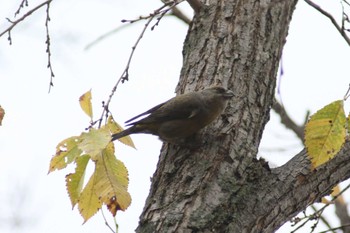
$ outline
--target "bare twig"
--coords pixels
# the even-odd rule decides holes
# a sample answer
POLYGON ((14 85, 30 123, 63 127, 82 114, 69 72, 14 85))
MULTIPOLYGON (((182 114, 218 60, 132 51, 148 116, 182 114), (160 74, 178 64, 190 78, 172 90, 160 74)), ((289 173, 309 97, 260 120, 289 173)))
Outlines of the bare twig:
POLYGON ((7 18, 7 20, 12 24, 9 27, 2 32, 0 33, 0 37, 7 33, 8 33, 9 37, 8 38, 10 44, 12 44, 11 34, 11 30, 19 23, 25 19, 33 13, 42 7, 50 3, 53 0, 48 0, 42 3, 30 10, 21 17, 18 19, 14 21, 11 21, 11 20, 7 18))
POLYGON ((345 31, 336 21, 334 17, 331 14, 324 10, 319 6, 313 2, 309 0, 304 0, 304 1, 318 11, 325 16, 330 19, 332 23, 336 28, 341 35, 350 47, 350 39, 347 35, 345 31))
POLYGON ((130 54, 125 68, 121 75, 117 81, 110 94, 107 101, 104 102, 103 110, 100 119, 95 122, 91 123, 94 124, 99 121, 98 126, 99 127, 101 127, 102 122, 104 115, 107 119, 109 112, 109 105, 115 92, 117 88, 120 83, 123 83, 129 79, 129 70, 132 59, 135 51, 138 45, 145 33, 150 24, 155 17, 158 16, 157 21, 152 27, 152 31, 156 25, 157 26, 161 18, 169 11, 178 4, 182 2, 183 0, 178 1, 176 0, 175 1, 171 1, 164 4, 164 5, 157 9, 152 13, 147 16, 141 16, 137 19, 133 20, 122 20, 122 22, 124 22, 133 23, 141 20, 148 19, 144 27, 132 48, 131 52, 130 54))
MULTIPOLYGON (((105 225, 110 229, 112 233, 116 233, 117 231, 118 230, 114 230, 109 224, 105 216, 102 208, 101 207, 101 211, 104 221, 105 221, 105 225)), ((117 225, 116 226, 117 228, 117 225)))
POLYGON ((318 232, 319 233, 335 232, 338 232, 335 230, 343 230, 345 226, 346 227, 349 227, 350 225, 350 224, 346 224, 344 225, 340 225, 342 226, 332 228, 324 231, 318 232))
POLYGON ((282 124, 286 126, 287 128, 292 130, 298 137, 303 142, 304 134, 303 126, 300 126, 295 123, 290 117, 287 113, 283 106, 275 99, 274 98, 274 102, 272 106, 272 109, 280 116, 282 124))
POLYGON ((49 93, 51 89, 52 86, 53 88, 53 79, 55 75, 54 74, 51 62, 51 51, 50 47, 51 43, 50 42, 49 25, 48 26, 50 19, 49 12, 51 0, 47 3, 46 16, 45 26, 46 30, 46 46, 47 44, 46 52, 48 56, 48 61, 47 68, 51 69, 50 70, 50 76, 49 89, 49 93))
MULTIPOLYGON (((132 23, 136 23, 142 21, 140 20, 145 20, 149 18, 151 14, 147 16, 140 16, 136 19, 130 20, 122 20, 123 23, 131 23, 129 24, 124 24, 104 34, 103 34, 97 38, 93 41, 88 44, 85 48, 86 50, 89 49, 94 46, 98 43, 112 35, 118 32, 127 27, 132 23)), ((167 15, 173 15, 177 17, 181 20, 188 24, 192 21, 184 15, 176 6, 173 6, 171 9, 171 13, 167 15)), ((169 11, 169 9, 168 8, 163 11, 165 17, 169 11)), ((176 2, 174 1, 169 1, 171 2, 167 2, 166 5, 167 6, 171 3, 176 2)), ((179 1, 177 1, 176 5, 183 1, 183 0, 179 1)))
POLYGON ((22 0, 22 1, 15 13, 14 16, 15 17, 19 14, 22 8, 27 7, 28 7, 28 0, 22 0))
MULTIPOLYGON (((22 21, 39 9, 45 6, 47 7, 46 10, 46 18, 45 22, 46 34, 46 42, 45 40, 46 46, 46 52, 48 56, 48 62, 47 66, 50 70, 50 74, 49 93, 53 84, 53 79, 55 75, 54 74, 51 61, 51 53, 50 44, 51 46, 50 40, 49 27, 50 15, 49 17, 50 4, 53 0, 47 0, 30 10, 17 20, 13 20, 7 19, 11 24, 7 29, 0 33, 0 37, 7 33, 8 35, 8 40, 10 45, 12 44, 11 31, 12 29, 22 21)), ((19 14, 21 9, 25 6, 28 6, 28 1, 26 0, 22 0, 22 1, 19 7, 15 13, 15 16, 19 14)))
MULTIPOLYGON (((334 203, 337 198, 341 196, 344 192, 350 188, 350 184, 349 184, 341 191, 336 195, 333 196, 332 200, 327 203, 321 208, 314 213, 308 216, 306 216, 304 217, 305 221, 295 229, 292 231, 290 232, 293 233, 302 228, 305 224, 311 220, 319 219, 319 217, 323 212, 329 205, 334 203)), ((292 222, 298 223, 302 220, 299 218, 295 218, 297 219, 293 219, 292 222)))

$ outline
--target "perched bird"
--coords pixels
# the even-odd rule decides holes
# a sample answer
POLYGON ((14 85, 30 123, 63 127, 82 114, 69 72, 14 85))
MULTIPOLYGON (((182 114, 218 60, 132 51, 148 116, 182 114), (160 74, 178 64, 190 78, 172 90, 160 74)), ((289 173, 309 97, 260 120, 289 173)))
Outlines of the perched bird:
POLYGON ((233 96, 233 92, 222 87, 215 86, 196 92, 192 92, 177 96, 152 108, 147 111, 136 116, 125 122, 128 126, 132 126, 124 131, 112 135, 112 141, 121 138, 130 134, 142 133, 158 135, 161 140, 172 143, 178 144, 188 137, 193 135, 198 131, 209 124, 221 114, 225 108, 228 100, 233 96), (149 115, 141 120, 135 121, 137 118, 149 114, 149 115))

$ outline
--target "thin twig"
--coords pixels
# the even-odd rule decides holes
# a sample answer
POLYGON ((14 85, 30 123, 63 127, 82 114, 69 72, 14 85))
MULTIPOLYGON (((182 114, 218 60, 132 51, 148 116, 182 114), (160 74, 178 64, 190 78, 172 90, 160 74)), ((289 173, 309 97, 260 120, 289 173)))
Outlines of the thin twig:
POLYGON ((172 8, 184 0, 178 1, 175 0, 164 4, 164 5, 157 9, 152 13, 148 16, 140 16, 138 19, 134 20, 122 20, 122 22, 134 23, 135 22, 140 21, 138 20, 148 19, 144 27, 132 48, 131 52, 130 54, 125 68, 121 75, 117 81, 110 94, 107 101, 104 102, 103 106, 103 110, 100 119, 93 123, 91 124, 96 124, 94 123, 98 122, 98 127, 100 128, 102 124, 102 122, 104 115, 107 119, 109 112, 109 105, 115 92, 116 91, 119 84, 129 80, 129 71, 131 62, 135 51, 138 45, 145 33, 150 24, 154 18, 158 15, 160 15, 157 22, 152 28, 157 25, 162 16, 172 9, 172 8))
MULTIPOLYGON (((87 45, 86 44, 85 50, 87 50, 94 46, 98 43, 112 35, 116 33, 129 26, 131 24, 124 24, 112 30, 111 30, 108 32, 104 34, 103 34, 91 42, 87 45)), ((191 23, 191 20, 180 10, 176 7, 173 7, 169 15, 174 16, 178 18, 184 22, 184 23, 189 24, 191 23)), ((142 20, 147 19, 147 17, 141 16, 138 19, 134 20, 126 21, 128 20, 124 20, 121 22, 137 23, 141 21, 142 20)), ((166 16, 168 15, 163 15, 166 16)))
POLYGON ((101 211, 104 221, 105 221, 105 225, 113 232, 111 233, 115 233, 118 231, 116 231, 109 225, 107 220, 105 216, 102 208, 101 207, 101 211))
POLYGON ((349 46, 350 46, 350 38, 349 38, 344 30, 342 30, 342 27, 338 25, 338 24, 335 19, 331 14, 324 10, 319 6, 313 2, 309 0, 304 0, 305 2, 314 8, 322 14, 324 15, 331 20, 332 24, 335 26, 338 31, 342 36, 349 46))
POLYGON ((19 14, 22 8, 27 7, 28 7, 29 3, 28 5, 28 0, 22 0, 22 1, 15 13, 14 16, 15 17, 19 14))
POLYGON ((51 43, 50 42, 49 25, 49 21, 51 20, 49 14, 49 12, 51 0, 47 2, 46 17, 45 25, 46 31, 46 43, 47 45, 46 52, 48 56, 48 61, 47 68, 51 69, 50 70, 50 76, 49 89, 49 93, 51 89, 52 86, 53 88, 53 78, 55 77, 52 66, 51 59, 51 51, 50 47, 51 43))
POLYGON ((343 230, 344 227, 349 227, 350 225, 350 224, 346 224, 344 225, 340 225, 342 226, 332 228, 324 231, 318 232, 319 233, 335 232, 337 231, 335 230, 343 230))
MULTIPOLYGON (((49 13, 51 0, 47 0, 30 10, 26 13, 20 18, 14 21, 11 20, 7 18, 7 20, 12 24, 6 29, 0 33, 0 37, 4 35, 6 33, 8 33, 8 40, 10 45, 12 44, 11 31, 14 27, 33 13, 42 7, 46 5, 46 18, 45 22, 46 34, 46 42, 45 40, 46 46, 46 51, 48 58, 48 62, 47 67, 50 71, 50 72, 49 93, 53 84, 53 79, 55 75, 54 74, 51 61, 51 51, 50 47, 51 43, 50 41, 49 26, 50 17, 49 13)), ((21 9, 25 6, 28 6, 28 1, 26 0, 22 0, 22 1, 19 7, 15 13, 15 16, 19 14, 21 9)))
MULTIPOLYGON (((326 208, 331 204, 340 196, 347 190, 350 188, 350 184, 349 184, 341 191, 336 195, 333 196, 332 200, 325 204, 324 206, 314 213, 308 216, 305 216, 305 220, 306 219, 302 224, 292 231, 290 232, 293 233, 302 228, 305 224, 311 220, 318 219, 326 208)), ((298 219, 298 222, 300 222, 300 219, 298 219)), ((293 223, 293 220, 292 221, 293 223)))
POLYGON ((300 126, 295 123, 290 117, 287 113, 285 109, 277 100, 278 99, 274 99, 272 107, 273 110, 279 115, 281 119, 281 123, 286 127, 294 132, 301 141, 303 141, 304 135, 304 133, 303 126, 300 126))
POLYGON ((9 27, 2 32, 0 33, 0 37, 7 33, 8 33, 9 37, 8 38, 10 45, 12 42, 11 35, 10 33, 13 28, 19 23, 25 19, 33 13, 42 7, 50 3, 53 0, 48 0, 42 3, 30 10, 26 13, 20 18, 14 21, 11 20, 7 18, 7 20, 12 24, 9 27))

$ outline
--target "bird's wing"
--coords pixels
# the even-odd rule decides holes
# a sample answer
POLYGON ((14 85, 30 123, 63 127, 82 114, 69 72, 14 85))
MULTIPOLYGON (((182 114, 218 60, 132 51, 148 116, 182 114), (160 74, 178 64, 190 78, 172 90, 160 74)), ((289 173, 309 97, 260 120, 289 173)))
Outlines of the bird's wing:
MULTIPOLYGON (((198 98, 192 98, 198 96, 191 96, 195 93, 192 93, 192 95, 183 95, 173 98, 168 101, 153 108, 138 116, 138 117, 150 113, 149 116, 131 124, 141 123, 142 124, 146 124, 158 122, 158 123, 168 121, 174 120, 187 119, 195 117, 200 111, 202 104, 198 98)), ((137 118, 137 117, 133 118, 133 119, 137 118)))
POLYGON ((126 123, 129 125, 130 125, 134 124, 132 123, 131 122, 140 117, 145 115, 153 113, 155 111, 165 104, 167 102, 163 102, 165 103, 162 103, 148 110, 147 111, 140 114, 130 119, 125 122, 126 123))

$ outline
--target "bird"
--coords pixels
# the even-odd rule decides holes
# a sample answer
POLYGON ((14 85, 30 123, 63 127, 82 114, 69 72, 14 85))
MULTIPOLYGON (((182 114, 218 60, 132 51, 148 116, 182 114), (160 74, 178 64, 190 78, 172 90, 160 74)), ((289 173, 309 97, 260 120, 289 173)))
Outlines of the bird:
POLYGON ((167 101, 156 106, 132 118, 125 122, 130 127, 118 133, 112 135, 112 141, 127 136, 127 135, 140 133, 156 135, 163 141, 175 144, 180 144, 200 130, 212 122, 223 112, 226 107, 228 100, 234 96, 233 91, 224 88, 220 86, 215 86, 195 92, 191 92, 176 96, 167 101), (134 120, 146 115, 149 116, 137 121, 134 120))

